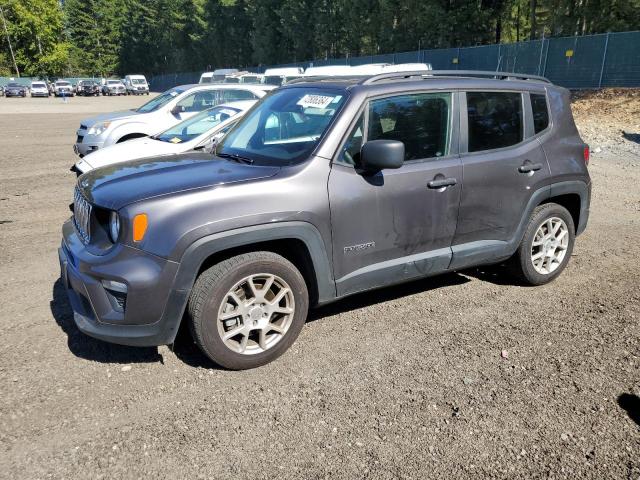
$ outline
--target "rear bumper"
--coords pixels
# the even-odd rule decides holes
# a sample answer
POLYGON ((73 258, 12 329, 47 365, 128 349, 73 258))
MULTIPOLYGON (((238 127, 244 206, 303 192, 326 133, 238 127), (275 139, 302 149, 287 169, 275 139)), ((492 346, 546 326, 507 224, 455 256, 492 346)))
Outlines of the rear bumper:
POLYGON ((135 346, 155 346, 173 343, 183 313, 175 314, 176 309, 167 307, 178 298, 181 305, 187 293, 171 291, 179 264, 152 255, 135 248, 119 245, 107 254, 99 256, 90 253, 84 248, 70 220, 63 225, 63 238, 58 251, 62 282, 67 292, 74 316, 74 320, 79 330, 92 337, 112 343, 135 346), (123 309, 115 302, 111 291, 102 282, 109 280, 127 284, 126 298, 123 309))

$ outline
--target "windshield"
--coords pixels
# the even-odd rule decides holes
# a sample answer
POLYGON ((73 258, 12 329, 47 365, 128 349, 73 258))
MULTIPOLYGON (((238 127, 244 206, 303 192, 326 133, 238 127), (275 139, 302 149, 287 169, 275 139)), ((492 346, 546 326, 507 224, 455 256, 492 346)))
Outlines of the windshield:
POLYGON ((70 83, 65 81, 60 81, 55 83, 57 84, 55 85, 62 86, 70 86, 70 83))
POLYGON ((21 85, 17 83, 11 83, 7 84, 7 87, 21 87, 21 85))
POLYGON ((203 134, 208 132, 230 118, 238 114, 240 110, 229 107, 214 107, 214 108, 204 111, 186 120, 155 136, 154 138, 161 141, 177 144, 189 141, 203 134))
POLYGON ((117 80, 108 80, 107 83, 109 85, 120 85, 121 83, 121 81, 117 80))
POLYGON ((46 88, 46 85, 43 83, 32 83, 32 88, 46 88))
POLYGON ((137 112, 142 113, 147 113, 152 112, 160 108, 168 103, 172 100, 179 95, 185 91, 180 88, 173 88, 159 95, 143 105, 136 110, 137 112))
POLYGON ((131 79, 131 83, 137 85, 142 85, 146 83, 144 79, 137 79, 133 78, 135 79, 131 79))
POLYGON ((345 90, 331 89, 294 88, 277 91, 266 97, 246 116, 241 119, 236 127, 226 136, 217 149, 217 154, 245 157, 258 164, 271 165, 292 165, 306 159, 313 151, 326 131, 330 123, 345 101, 346 95, 345 90))

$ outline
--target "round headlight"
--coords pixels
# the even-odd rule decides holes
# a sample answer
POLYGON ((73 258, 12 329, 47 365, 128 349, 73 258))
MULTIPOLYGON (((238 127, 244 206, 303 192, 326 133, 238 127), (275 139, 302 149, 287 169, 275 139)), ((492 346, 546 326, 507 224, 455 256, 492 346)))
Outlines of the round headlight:
POLYGON ((109 227, 109 235, 112 242, 115 243, 117 242, 119 236, 120 226, 120 221, 117 212, 111 212, 110 216, 109 227))

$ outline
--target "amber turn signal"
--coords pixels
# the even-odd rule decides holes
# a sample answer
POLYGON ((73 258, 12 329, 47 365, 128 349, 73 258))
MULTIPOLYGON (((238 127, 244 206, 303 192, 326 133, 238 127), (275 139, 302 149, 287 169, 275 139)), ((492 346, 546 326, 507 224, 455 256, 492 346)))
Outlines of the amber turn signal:
POLYGON ((145 235, 147 229, 148 223, 148 219, 146 214, 139 214, 134 217, 133 222, 133 241, 138 242, 142 241, 145 235))

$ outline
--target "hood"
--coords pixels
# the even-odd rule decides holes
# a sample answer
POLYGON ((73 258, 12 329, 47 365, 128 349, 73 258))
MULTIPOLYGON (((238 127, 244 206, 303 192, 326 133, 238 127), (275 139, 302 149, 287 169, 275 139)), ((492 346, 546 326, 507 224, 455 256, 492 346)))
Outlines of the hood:
POLYGON ((279 171, 280 167, 246 165, 218 158, 206 153, 191 152, 184 154, 149 158, 114 164, 88 172, 79 178, 78 185, 84 195, 90 202, 105 208, 117 210, 131 203, 163 195, 179 192, 271 177, 279 171))
POLYGON ((90 127, 99 122, 106 121, 122 120, 126 120, 136 116, 141 115, 142 114, 133 110, 128 110, 124 111, 120 111, 102 114, 82 120, 81 124, 90 127))
POLYGON ((191 149, 192 142, 188 142, 177 144, 155 140, 145 136, 144 138, 134 139, 124 142, 111 145, 93 152, 82 158, 83 162, 92 168, 98 168, 117 163, 126 161, 158 156, 176 154, 185 152, 191 149))

